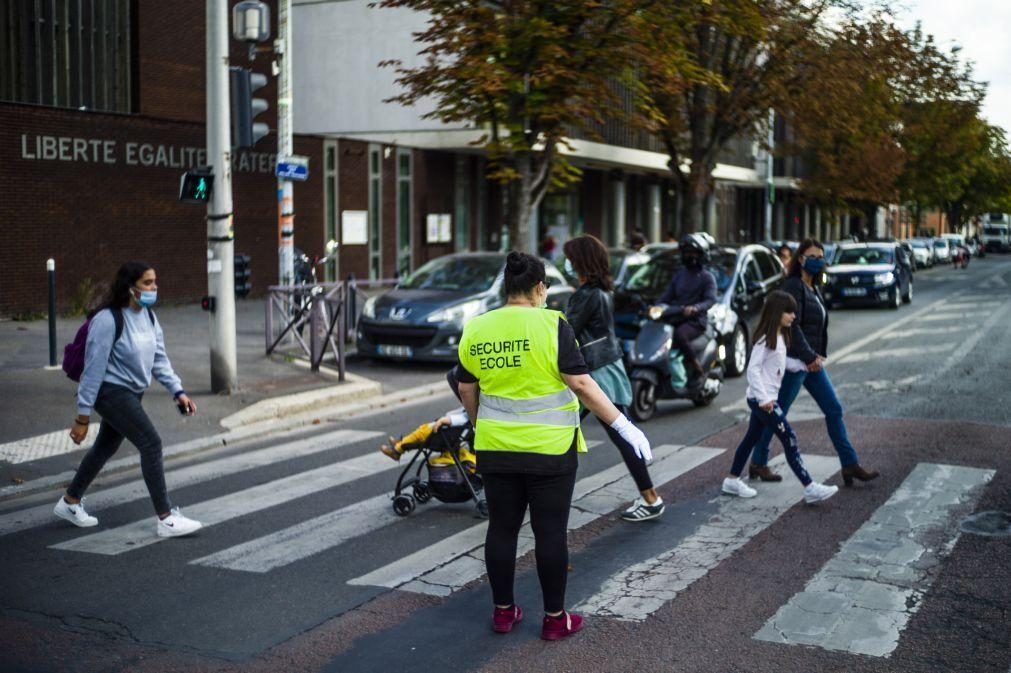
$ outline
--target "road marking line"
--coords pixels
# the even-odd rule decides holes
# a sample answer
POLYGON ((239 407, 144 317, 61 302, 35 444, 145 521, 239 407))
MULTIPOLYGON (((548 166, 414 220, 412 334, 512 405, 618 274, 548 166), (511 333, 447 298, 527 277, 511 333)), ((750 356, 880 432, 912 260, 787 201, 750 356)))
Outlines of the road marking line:
POLYGON ((890 349, 880 349, 873 351, 857 353, 852 353, 837 361, 841 364, 848 364, 886 358, 894 359, 896 358, 915 357, 928 354, 947 352, 953 350, 957 344, 947 344, 890 349))
POLYGON ((978 319, 984 316, 989 315, 989 311, 963 311, 959 312, 938 313, 931 315, 922 317, 920 321, 924 322, 957 321, 963 321, 967 320, 978 319))
POLYGON ((960 333, 965 331, 964 326, 950 326, 948 327, 939 327, 913 328, 906 330, 897 331, 887 335, 882 339, 891 339, 906 338, 915 336, 939 335, 943 334, 960 333))
POLYGON ((99 429, 99 423, 93 423, 88 429, 86 437, 79 446, 70 439, 68 430, 64 429, 0 444, 0 461, 5 461, 17 464, 87 449, 93 444, 99 429))
POLYGON ((921 603, 934 578, 931 570, 950 553, 960 535, 956 520, 970 512, 995 471, 966 467, 920 463, 916 466, 890 498, 842 545, 840 549, 807 584, 802 592, 796 594, 754 635, 755 639, 785 644, 810 646, 886 658, 893 652, 906 625, 921 603))
MULTIPOLYGON (((245 572, 264 573, 290 564, 340 545, 349 540, 408 519, 390 514, 392 495, 385 493, 340 509, 195 560, 191 564, 215 567, 245 572)), ((587 445, 591 448, 602 443, 600 440, 588 440, 587 445)))
MULTIPOLYGON (((170 490, 181 488, 294 458, 307 456, 383 436, 380 432, 343 429, 318 436, 290 442, 168 471, 165 476, 170 490)), ((96 491, 88 496, 88 507, 94 512, 100 509, 150 497, 143 481, 135 481, 106 489, 96 491)), ((0 515, 0 536, 12 533, 55 521, 52 504, 45 504, 0 515)))
MULTIPOLYGON (((202 522, 205 528, 251 514, 338 486, 362 478, 402 467, 378 451, 369 454, 296 474, 186 507, 185 515, 202 522)), ((150 517, 115 528, 73 539, 49 547, 55 549, 110 555, 116 555, 141 548, 168 539, 155 536, 155 517, 150 517)))
MULTIPOLYGON (((768 527, 804 497, 799 483, 785 482, 777 485, 759 486, 760 492, 756 498, 746 499, 720 495, 710 501, 717 504, 717 511, 699 526, 695 531, 672 548, 645 561, 628 566, 604 581, 598 591, 572 610, 629 621, 642 621, 746 544, 749 540, 768 527)), ((840 469, 837 456, 804 456, 805 465, 814 481, 824 481, 840 469)), ((769 464, 782 466, 786 461, 781 454, 769 464)), ((833 506, 831 500, 823 506, 833 506)), ((714 483, 714 491, 720 486, 714 483)))
POLYGON ((978 329, 972 330, 972 335, 961 344, 945 361, 941 366, 931 373, 935 379, 941 376, 969 354, 982 338, 987 335, 996 325, 1004 320, 1009 310, 1009 305, 1005 304, 1002 308, 992 313, 988 319, 978 329))
MULTIPOLYGON (((447 596, 471 581, 484 575, 483 547, 487 523, 483 522, 348 582, 353 585, 379 586, 439 596, 447 596)), ((574 530, 610 513, 628 501, 629 494, 635 492, 634 484, 624 465, 620 464, 579 480, 574 489, 572 510, 570 514, 569 529, 574 530)), ((650 468, 654 486, 660 486, 723 453, 724 449, 662 445, 654 448, 655 459, 650 468)), ((528 520, 522 528, 517 557, 534 548, 528 520)))

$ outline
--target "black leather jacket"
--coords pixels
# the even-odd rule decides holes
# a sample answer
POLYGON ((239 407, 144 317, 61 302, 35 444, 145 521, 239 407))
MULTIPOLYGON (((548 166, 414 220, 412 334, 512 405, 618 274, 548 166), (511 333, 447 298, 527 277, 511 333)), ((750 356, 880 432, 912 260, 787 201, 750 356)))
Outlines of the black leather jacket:
POLYGON ((622 355, 620 344, 615 336, 613 322, 613 299, 611 294, 596 285, 584 284, 570 297, 565 315, 575 334, 588 368, 593 370, 621 359, 622 355))
POLYGON ((794 276, 787 278, 780 290, 791 294, 796 299, 798 306, 796 318, 791 329, 791 344, 788 350, 788 355, 809 364, 819 355, 827 358, 827 342, 828 312, 824 308, 824 301, 817 286, 813 289, 807 287, 799 277, 794 276))

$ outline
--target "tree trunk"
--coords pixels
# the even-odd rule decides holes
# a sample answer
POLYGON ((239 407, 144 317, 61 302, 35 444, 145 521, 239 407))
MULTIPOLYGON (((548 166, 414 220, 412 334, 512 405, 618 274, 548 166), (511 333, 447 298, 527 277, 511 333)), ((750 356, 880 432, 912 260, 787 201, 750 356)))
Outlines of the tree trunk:
POLYGON ((706 217, 705 213, 707 198, 713 190, 712 168, 708 165, 701 161, 693 161, 686 180, 680 181, 681 211, 681 229, 678 233, 679 237, 685 233, 705 231, 706 217))

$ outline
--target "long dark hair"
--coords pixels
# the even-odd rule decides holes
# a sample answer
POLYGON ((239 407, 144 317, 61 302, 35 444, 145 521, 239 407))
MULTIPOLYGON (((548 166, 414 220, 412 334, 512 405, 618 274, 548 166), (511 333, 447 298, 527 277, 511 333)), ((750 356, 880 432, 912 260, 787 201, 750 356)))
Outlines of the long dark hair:
POLYGON ((507 256, 504 271, 504 290, 507 297, 528 295, 538 283, 544 282, 546 277, 544 264, 540 259, 532 255, 512 250, 507 256))
POLYGON ((589 284, 596 285, 607 291, 612 291, 613 283, 610 271, 610 260, 607 250, 602 242, 593 235, 582 235, 567 241, 563 247, 564 256, 569 259, 573 268, 579 276, 583 276, 589 284))
POLYGON ((781 329, 783 313, 796 312, 797 304, 793 296, 783 291, 773 291, 767 296, 755 331, 754 340, 756 344, 764 337, 766 347, 775 350, 778 343, 778 337, 781 332, 787 346, 790 347, 790 331, 781 329))
POLYGON ((92 317, 100 311, 107 308, 123 308, 128 306, 130 301, 130 290, 145 273, 153 267, 143 261, 130 261, 123 264, 118 271, 107 294, 98 307, 91 311, 88 317, 92 317))
MULTIPOLYGON (((813 238, 809 238, 802 241, 794 252, 788 271, 789 276, 801 277, 803 263, 802 258, 808 249, 815 247, 824 252, 824 247, 819 240, 813 238)), ((821 281, 821 273, 818 278, 813 279, 813 284, 819 284, 821 281)))

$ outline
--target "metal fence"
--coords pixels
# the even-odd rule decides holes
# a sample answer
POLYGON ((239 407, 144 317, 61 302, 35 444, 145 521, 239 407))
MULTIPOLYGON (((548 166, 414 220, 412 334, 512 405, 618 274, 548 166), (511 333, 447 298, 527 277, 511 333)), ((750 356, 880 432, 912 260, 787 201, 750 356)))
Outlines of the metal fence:
POLYGON ((265 305, 265 352, 308 361, 311 371, 318 372, 322 365, 336 367, 340 381, 344 381, 346 372, 345 358, 349 346, 354 347, 357 325, 364 304, 370 295, 395 285, 397 281, 392 279, 359 282, 352 277, 347 280, 336 282, 269 287, 265 305))

